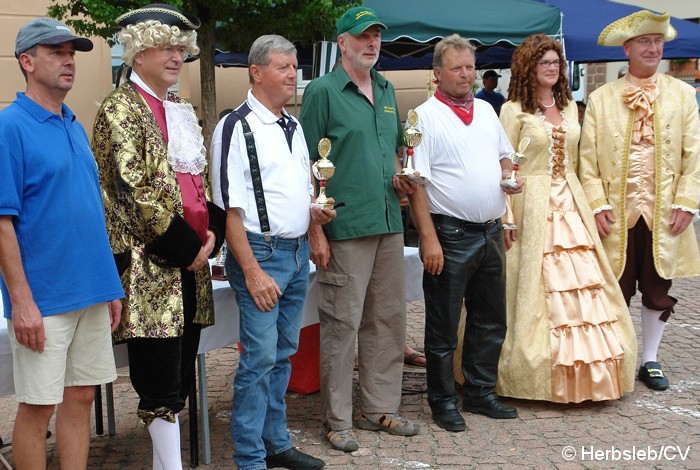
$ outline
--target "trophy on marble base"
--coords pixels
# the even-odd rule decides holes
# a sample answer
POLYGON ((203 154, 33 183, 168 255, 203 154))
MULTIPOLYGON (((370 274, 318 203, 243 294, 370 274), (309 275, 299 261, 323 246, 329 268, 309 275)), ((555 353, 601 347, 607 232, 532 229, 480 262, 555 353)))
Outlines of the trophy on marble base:
POLYGON ((400 178, 407 178, 415 181, 421 184, 425 182, 425 177, 414 175, 413 160, 414 151, 413 149, 421 143, 423 135, 421 131, 416 127, 418 122, 418 114, 414 109, 408 110, 407 119, 408 127, 403 132, 402 138, 403 142, 406 147, 406 156, 404 166, 401 172, 396 174, 400 178))
POLYGON ((501 180, 501 185, 512 189, 517 186, 516 173, 519 168, 520 164, 523 164, 527 158, 524 153, 528 146, 530 142, 530 137, 524 137, 519 143, 518 150, 514 153, 512 172, 510 177, 506 179, 501 180))
POLYGON ((314 175, 319 183, 319 193, 315 203, 311 203, 311 207, 317 207, 321 209, 333 209, 333 204, 329 203, 329 199, 326 193, 326 183, 333 175, 335 170, 335 166, 328 158, 332 147, 330 139, 324 137, 319 141, 318 148, 320 158, 313 164, 312 169, 314 175))

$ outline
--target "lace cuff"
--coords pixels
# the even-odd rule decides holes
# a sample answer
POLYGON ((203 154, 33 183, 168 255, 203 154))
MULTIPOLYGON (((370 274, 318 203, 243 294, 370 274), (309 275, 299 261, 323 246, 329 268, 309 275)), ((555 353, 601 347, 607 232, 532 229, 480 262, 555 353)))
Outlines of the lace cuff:
POLYGON ((593 209, 593 214, 595 215, 605 210, 612 210, 612 206, 610 205, 603 205, 593 209))
POLYGON ((203 143, 202 131, 193 108, 190 103, 177 103, 169 101, 164 101, 164 105, 167 119, 168 139, 168 161, 175 172, 188 173, 195 175, 201 174, 207 164, 206 153, 203 143))

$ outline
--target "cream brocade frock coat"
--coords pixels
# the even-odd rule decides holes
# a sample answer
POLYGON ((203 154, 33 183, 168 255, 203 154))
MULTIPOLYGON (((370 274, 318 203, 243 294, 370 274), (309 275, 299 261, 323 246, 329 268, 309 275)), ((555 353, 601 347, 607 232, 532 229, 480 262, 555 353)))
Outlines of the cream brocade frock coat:
POLYGON ((520 167, 519 174, 525 182, 523 192, 510 198, 508 212, 503 222, 517 224, 517 239, 507 253, 507 333, 500 358, 497 391, 499 395, 564 403, 616 399, 633 390, 637 350, 636 337, 628 310, 599 238, 593 215, 576 174, 580 133, 576 105, 573 100, 562 113, 564 121, 559 127, 546 122, 542 114, 525 113, 518 102, 505 102, 499 117, 515 149, 523 137, 530 137, 530 143, 525 152, 527 159, 520 167))

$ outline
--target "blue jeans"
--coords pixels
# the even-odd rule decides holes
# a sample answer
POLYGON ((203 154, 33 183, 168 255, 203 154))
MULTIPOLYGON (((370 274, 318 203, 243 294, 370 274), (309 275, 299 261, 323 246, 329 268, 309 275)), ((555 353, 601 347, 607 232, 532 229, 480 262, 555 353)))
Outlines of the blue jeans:
POLYGON ((233 457, 240 470, 266 469, 265 456, 278 454, 292 448, 292 443, 287 428, 285 396, 291 372, 290 356, 297 351, 302 314, 309 281, 309 247, 306 235, 296 239, 273 238, 267 243, 260 234, 248 233, 248 241, 261 268, 274 279, 283 293, 272 311, 264 312, 257 308, 245 285, 245 279, 240 267, 231 253, 227 255, 226 266, 230 285, 234 289, 240 312, 240 339, 243 349, 235 378, 231 428, 235 449, 233 457))

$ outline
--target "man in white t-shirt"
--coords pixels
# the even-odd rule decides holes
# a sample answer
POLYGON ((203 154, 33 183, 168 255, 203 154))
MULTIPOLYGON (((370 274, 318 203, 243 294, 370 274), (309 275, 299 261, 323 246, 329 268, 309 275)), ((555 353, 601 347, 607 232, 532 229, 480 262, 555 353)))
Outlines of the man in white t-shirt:
POLYGON ((428 399, 434 420, 442 428, 456 433, 467 428, 458 408, 454 382, 453 355, 457 345, 457 332, 463 302, 468 312, 462 357, 464 380, 463 410, 496 418, 516 418, 517 411, 500 403, 494 391, 500 352, 506 329, 504 246, 500 218, 506 208, 505 193, 514 194, 523 190, 520 179, 512 188, 498 183, 511 175, 513 149, 492 107, 486 101, 475 99, 471 91, 475 75, 474 47, 465 39, 455 34, 440 41, 435 48, 433 64, 438 86, 435 95, 416 109, 424 141, 415 148, 415 167, 427 180, 426 186, 408 196, 420 236, 421 254, 425 269, 423 281, 426 308, 425 351, 427 366, 428 399))
POLYGON ((254 41, 249 54, 249 76, 252 87, 245 102, 218 123, 213 136, 211 174, 214 202, 227 211, 226 239, 230 250, 226 259, 226 270, 240 310, 240 338, 242 350, 235 379, 231 429, 235 446, 234 459, 240 470, 278 467, 313 470, 323 468, 323 461, 301 452, 294 447, 287 428, 285 396, 291 370, 289 357, 297 351, 304 302, 309 282, 309 247, 306 234, 310 223, 321 224, 329 222, 336 214, 332 209, 309 208, 314 193, 310 178, 309 156, 301 125, 283 109, 295 93, 297 64, 296 49, 287 39, 276 35, 265 35, 254 41), (245 123, 249 126, 254 142, 247 141, 245 123), (260 193, 254 181, 258 174, 260 178, 260 193), (257 160, 257 170, 248 158, 257 160))

